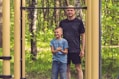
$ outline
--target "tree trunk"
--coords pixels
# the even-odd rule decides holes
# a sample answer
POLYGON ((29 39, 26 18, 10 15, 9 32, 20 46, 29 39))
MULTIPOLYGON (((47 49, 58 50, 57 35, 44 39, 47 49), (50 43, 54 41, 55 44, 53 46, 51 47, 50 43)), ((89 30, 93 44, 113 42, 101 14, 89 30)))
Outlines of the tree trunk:
MULTIPOLYGON (((49 9, 43 9, 43 20, 44 18, 43 23, 43 28, 42 29, 44 32, 45 33, 47 28, 49 27, 47 26, 49 21, 48 17, 49 13, 49 9)), ((43 0, 42 8, 43 7, 49 7, 49 1, 47 0, 43 0)))
MULTIPOLYGON (((37 9, 33 9, 29 9, 29 15, 28 13, 29 17, 29 21, 30 19, 29 23, 31 36, 31 49, 32 59, 35 60, 37 55, 37 47, 36 34, 36 27, 37 13, 37 9)), ((37 0, 33 0, 29 3, 29 7, 34 7, 35 8, 37 5, 37 0)))
MULTIPOLYGON (((76 13, 78 18, 81 19, 82 19, 83 16, 82 9, 77 9, 76 13)), ((79 0, 75 0, 75 6, 77 7, 81 7, 81 1, 79 0)))
MULTIPOLYGON (((54 9, 55 22, 56 26, 58 25, 59 21, 59 9, 54 9)), ((54 7, 59 7, 60 3, 59 0, 55 0, 55 4, 54 7)))
POLYGON ((69 4, 69 0, 65 0, 65 5, 68 6, 69 4))

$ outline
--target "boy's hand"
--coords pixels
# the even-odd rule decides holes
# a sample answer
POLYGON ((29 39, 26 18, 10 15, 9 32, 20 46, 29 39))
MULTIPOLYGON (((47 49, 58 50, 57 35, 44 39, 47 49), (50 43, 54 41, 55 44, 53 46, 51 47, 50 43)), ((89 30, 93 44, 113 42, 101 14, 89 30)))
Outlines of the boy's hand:
POLYGON ((60 47, 58 47, 57 50, 60 51, 63 49, 60 47))

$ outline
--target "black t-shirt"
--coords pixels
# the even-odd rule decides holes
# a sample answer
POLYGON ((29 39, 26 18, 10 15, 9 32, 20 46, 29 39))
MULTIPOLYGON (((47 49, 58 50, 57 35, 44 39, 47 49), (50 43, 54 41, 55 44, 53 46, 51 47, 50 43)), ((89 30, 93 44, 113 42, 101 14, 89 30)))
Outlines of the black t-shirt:
POLYGON ((69 52, 70 53, 79 53, 80 51, 80 34, 84 33, 85 31, 85 30, 82 20, 80 20, 77 18, 73 19, 75 20, 71 20, 65 19, 60 22, 59 26, 63 28, 63 37, 68 41, 69 49, 68 48, 69 52))

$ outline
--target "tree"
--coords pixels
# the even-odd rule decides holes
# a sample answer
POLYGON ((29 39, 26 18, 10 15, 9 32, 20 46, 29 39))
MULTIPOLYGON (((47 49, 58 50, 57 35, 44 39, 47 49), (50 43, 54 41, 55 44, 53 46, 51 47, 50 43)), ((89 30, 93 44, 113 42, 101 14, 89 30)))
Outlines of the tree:
POLYGON ((101 3, 102 7, 101 20, 102 20, 101 24, 102 28, 101 26, 102 30, 102 39, 101 37, 102 41, 101 39, 102 45, 102 50, 101 48, 102 54, 101 52, 102 56, 102 74, 104 78, 105 79, 116 79, 119 74, 118 71, 119 71, 118 66, 119 68, 118 60, 119 62, 119 51, 118 53, 119 49, 118 51, 119 45, 119 26, 118 28, 119 22, 119 10, 118 6, 119 4, 119 0, 102 0, 102 5, 101 3))
MULTIPOLYGON (((55 21, 56 27, 58 25, 59 19, 59 9, 55 9, 54 11, 55 21)), ((55 4, 54 7, 59 7, 60 5, 60 1, 59 0, 55 0, 55 4)))
MULTIPOLYGON (((79 8, 76 12, 78 18, 81 19, 82 19, 83 16, 82 9, 79 10, 79 8)), ((81 0, 75 0, 75 6, 77 7, 81 7, 81 0)))
MULTIPOLYGON (((33 55, 32 58, 33 60, 36 59, 37 51, 37 47, 36 34, 36 27, 37 13, 37 9, 29 9, 28 12, 29 25, 29 29, 31 34, 30 33, 31 37, 31 54, 33 55)), ((35 8, 37 5, 37 0, 31 0, 29 3, 29 7, 35 8)))

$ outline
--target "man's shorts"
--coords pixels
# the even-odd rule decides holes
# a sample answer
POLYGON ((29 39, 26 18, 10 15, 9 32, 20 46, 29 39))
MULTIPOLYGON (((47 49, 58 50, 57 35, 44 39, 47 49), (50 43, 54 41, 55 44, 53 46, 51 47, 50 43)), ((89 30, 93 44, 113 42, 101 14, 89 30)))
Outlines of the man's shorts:
POLYGON ((67 64, 70 64, 72 62, 74 64, 81 64, 81 59, 79 55, 79 53, 68 53, 67 62, 67 64))

